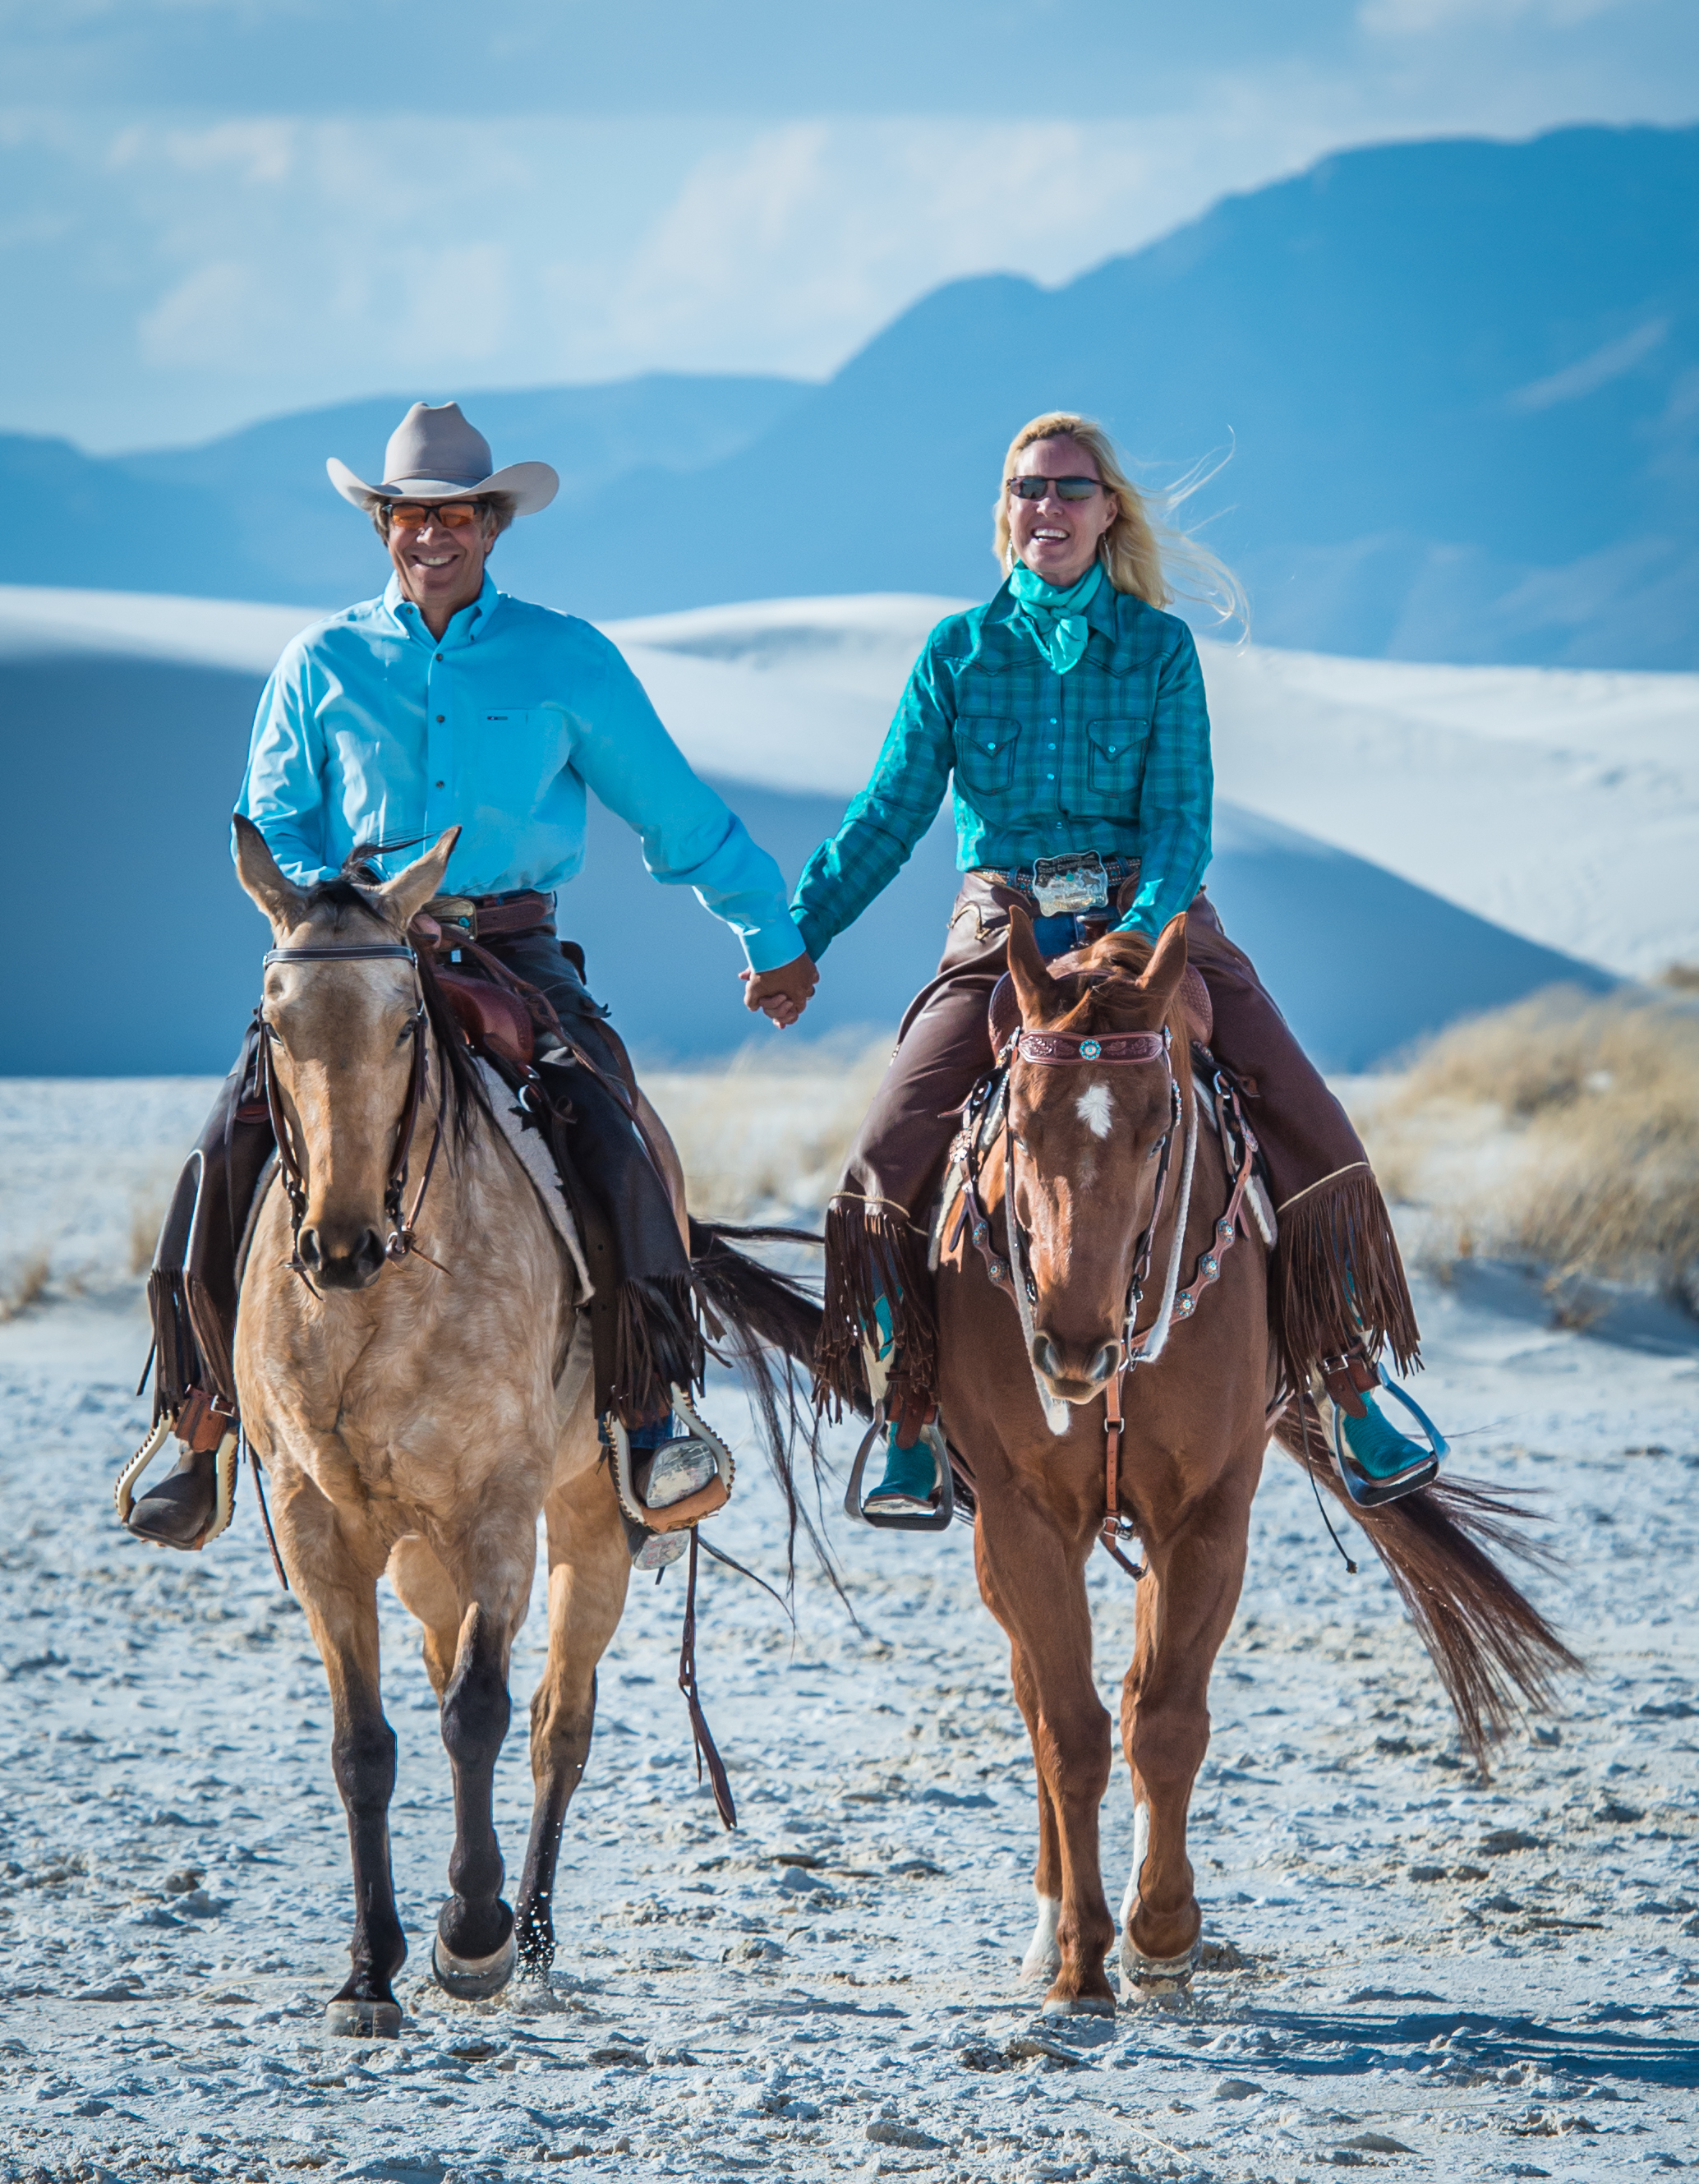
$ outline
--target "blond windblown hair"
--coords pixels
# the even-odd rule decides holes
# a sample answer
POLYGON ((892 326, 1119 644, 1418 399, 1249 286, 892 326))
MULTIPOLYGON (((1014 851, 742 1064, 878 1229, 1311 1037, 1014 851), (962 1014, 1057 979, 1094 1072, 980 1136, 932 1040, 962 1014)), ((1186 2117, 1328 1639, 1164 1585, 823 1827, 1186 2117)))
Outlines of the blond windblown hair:
POLYGON ((1220 464, 1197 466, 1158 497, 1141 493, 1122 469, 1114 443, 1099 423, 1076 413, 1050 411, 1033 419, 1016 435, 1005 455, 994 513, 994 553, 1005 576, 1015 562, 1008 516, 1008 480, 1017 474, 1017 459, 1028 447, 1046 439, 1069 437, 1092 455, 1100 481, 1117 502, 1117 514, 1100 542, 1099 555, 1113 588, 1158 608, 1167 608, 1178 594, 1209 607, 1221 623, 1237 621, 1248 631, 1248 604, 1239 580, 1215 554, 1165 520, 1217 471, 1220 464), (1153 499, 1161 512, 1152 515, 1153 499))

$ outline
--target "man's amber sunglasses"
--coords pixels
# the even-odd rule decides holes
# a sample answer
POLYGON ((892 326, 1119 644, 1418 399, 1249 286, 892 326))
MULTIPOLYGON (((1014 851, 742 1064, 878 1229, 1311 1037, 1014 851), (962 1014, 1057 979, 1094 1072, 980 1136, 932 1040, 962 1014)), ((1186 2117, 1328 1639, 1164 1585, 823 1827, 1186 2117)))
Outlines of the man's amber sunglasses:
POLYGON ((450 530, 466 527, 479 521, 485 511, 483 503, 473 500, 429 503, 404 500, 387 503, 389 526, 418 529, 433 521, 450 530))

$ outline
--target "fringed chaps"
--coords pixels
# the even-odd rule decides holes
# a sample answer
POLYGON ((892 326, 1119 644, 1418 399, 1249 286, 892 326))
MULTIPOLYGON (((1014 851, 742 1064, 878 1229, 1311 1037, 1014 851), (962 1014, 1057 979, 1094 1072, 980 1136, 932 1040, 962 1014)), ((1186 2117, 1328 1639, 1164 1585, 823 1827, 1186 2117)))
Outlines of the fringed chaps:
POLYGON ((1290 1385, 1304 1389, 1321 1362, 1360 1346, 1372 1361, 1388 1351, 1402 1373, 1419 1362, 1419 1332, 1392 1223, 1378 1184, 1366 1160, 1310 1186, 1278 1208, 1278 1237, 1270 1285, 1282 1362, 1290 1385))
POLYGON ((881 1345, 877 1303, 883 1297, 890 1315, 894 1337, 886 1392, 888 1412, 913 1403, 927 1407, 936 1395, 938 1334, 933 1277, 927 1265, 927 1236, 912 1227, 899 1209, 843 1195, 831 1201, 826 1214, 823 1316, 815 1362, 816 1397, 822 1407, 840 1416, 844 1407, 865 1410, 870 1404, 866 1349, 881 1345))

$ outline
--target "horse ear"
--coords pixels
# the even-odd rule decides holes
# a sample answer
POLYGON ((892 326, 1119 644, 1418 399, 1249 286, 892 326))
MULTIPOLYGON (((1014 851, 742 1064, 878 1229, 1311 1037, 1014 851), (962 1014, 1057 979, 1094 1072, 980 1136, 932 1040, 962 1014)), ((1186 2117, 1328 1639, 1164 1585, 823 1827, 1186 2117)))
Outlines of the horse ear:
POLYGON ((1017 905, 1011 909, 1006 954, 1008 967, 1020 1006, 1022 1022, 1028 1026, 1040 1024, 1058 1012, 1062 1004, 1062 989, 1050 972, 1035 939, 1029 918, 1024 909, 1017 905))
POLYGON ((372 893, 373 906, 387 920, 404 930, 426 904, 442 891, 442 881, 462 829, 459 825, 449 827, 433 847, 372 893))
POLYGON ((1163 928, 1149 962, 1137 982, 1143 991, 1160 1000, 1165 1009, 1174 997, 1187 967, 1186 916, 1183 911, 1172 917, 1163 928))
POLYGON ((289 931, 302 922, 305 915, 305 896, 283 873, 259 827, 242 814, 233 815, 237 872, 242 889, 279 932, 289 931))

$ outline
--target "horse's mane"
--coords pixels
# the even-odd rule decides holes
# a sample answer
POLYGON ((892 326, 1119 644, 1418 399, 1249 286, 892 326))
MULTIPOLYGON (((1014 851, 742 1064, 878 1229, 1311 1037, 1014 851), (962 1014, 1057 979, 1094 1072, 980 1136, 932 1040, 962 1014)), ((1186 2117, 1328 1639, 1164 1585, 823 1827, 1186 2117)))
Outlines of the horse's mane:
MULTIPOLYGON (((1134 993, 1134 982, 1146 969, 1155 952, 1155 943, 1143 933, 1116 931, 1068 958, 1068 970, 1050 966, 1054 978, 1087 980, 1072 1007, 1051 1028, 1073 1035, 1128 1030, 1129 1012, 1145 1013, 1145 996, 1134 993)), ((1191 1028, 1184 1006, 1181 990, 1178 986, 1162 1019, 1170 1034, 1172 1065, 1184 1099, 1189 1097, 1191 1028)))
MULTIPOLYGON (((442 1064, 444 1133, 464 1146, 478 1120, 489 1115, 488 1101, 480 1072, 437 979, 433 961, 427 950, 418 950, 415 957, 427 1017, 442 1064)), ((335 877, 319 882, 305 891, 304 905, 307 916, 329 910, 334 931, 346 931, 349 911, 362 916, 393 938, 404 939, 375 905, 370 892, 382 880, 368 860, 375 852, 368 846, 356 846, 335 877)))

